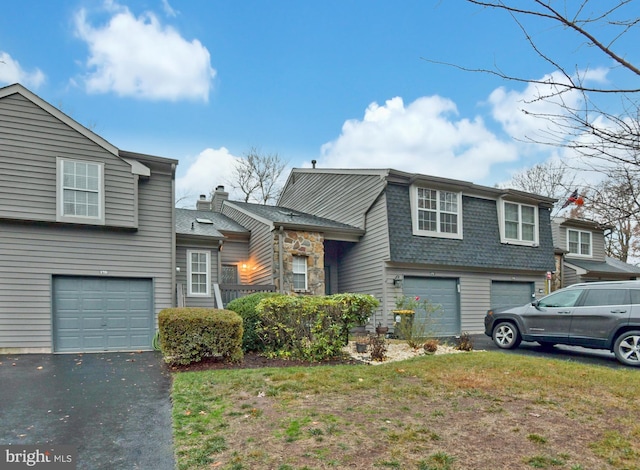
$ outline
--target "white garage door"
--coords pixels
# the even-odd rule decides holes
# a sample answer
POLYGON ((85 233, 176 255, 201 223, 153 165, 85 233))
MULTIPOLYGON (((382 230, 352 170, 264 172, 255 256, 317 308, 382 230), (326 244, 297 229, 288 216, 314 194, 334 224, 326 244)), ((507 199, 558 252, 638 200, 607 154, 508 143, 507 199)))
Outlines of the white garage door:
POLYGON ((53 280, 53 336, 55 352, 84 352, 150 350, 154 333, 153 310, 153 291, 151 279, 139 279, 55 276, 53 280))
MULTIPOLYGON (((438 336, 452 336, 460 334, 460 307, 458 289, 458 280, 449 278, 435 278, 405 277, 403 283, 403 293, 405 296, 418 297, 423 300, 428 299, 431 304, 439 306, 439 309, 433 317, 433 333, 438 336)), ((426 317, 426 312, 418 310, 415 316, 415 321, 420 321, 426 317)))

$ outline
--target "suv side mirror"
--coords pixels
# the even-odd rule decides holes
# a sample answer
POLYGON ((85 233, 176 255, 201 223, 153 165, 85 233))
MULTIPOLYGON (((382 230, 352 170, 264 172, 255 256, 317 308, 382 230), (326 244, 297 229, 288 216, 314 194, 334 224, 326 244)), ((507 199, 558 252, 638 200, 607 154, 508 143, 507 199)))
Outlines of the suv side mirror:
POLYGON ((539 308, 539 300, 536 300, 532 302, 531 305, 537 309, 539 308))

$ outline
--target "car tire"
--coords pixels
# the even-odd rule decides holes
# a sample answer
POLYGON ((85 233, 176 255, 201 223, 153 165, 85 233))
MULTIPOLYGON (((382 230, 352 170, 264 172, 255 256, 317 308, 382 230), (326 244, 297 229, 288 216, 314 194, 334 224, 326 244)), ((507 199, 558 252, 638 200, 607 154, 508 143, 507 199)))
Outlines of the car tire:
POLYGON ((617 360, 623 364, 636 367, 640 366, 640 331, 636 330, 633 330, 622 333, 616 340, 614 346, 614 353, 617 360))
POLYGON ((512 349, 518 347, 521 341, 521 337, 517 327, 513 323, 507 322, 499 322, 493 330, 492 338, 497 347, 504 349, 512 349))

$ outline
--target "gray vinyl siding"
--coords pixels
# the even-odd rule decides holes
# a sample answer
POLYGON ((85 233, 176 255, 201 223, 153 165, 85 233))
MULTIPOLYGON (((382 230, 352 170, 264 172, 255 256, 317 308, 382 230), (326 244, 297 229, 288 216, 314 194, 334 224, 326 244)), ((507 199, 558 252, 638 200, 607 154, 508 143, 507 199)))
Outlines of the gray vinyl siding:
POLYGON ((182 284, 185 297, 185 305, 189 307, 199 307, 216 308, 213 284, 218 282, 218 259, 217 240, 213 249, 212 242, 206 242, 198 243, 193 241, 187 242, 183 242, 179 241, 176 248, 176 267, 180 268, 180 272, 176 273, 176 283, 182 284), (188 295, 188 282, 187 278, 188 272, 188 267, 187 252, 192 250, 197 251, 208 251, 210 255, 210 295, 206 297, 188 295))
POLYGON ((384 188, 385 184, 384 179, 378 174, 347 174, 318 172, 312 173, 301 172, 297 174, 294 169, 289 182, 279 201, 278 205, 291 208, 329 219, 361 228, 365 228, 365 221, 366 213, 384 188))
MULTIPOLYGON (((385 196, 382 196, 366 215, 367 232, 358 243, 352 244, 338 261, 338 291, 368 294, 382 300, 385 296, 385 284, 384 277, 385 261, 389 260, 388 235, 388 225, 385 196)), ((384 323, 383 315, 385 315, 382 305, 374 315, 378 320, 384 323)))
POLYGON ((226 204, 223 207, 222 213, 240 224, 251 232, 251 238, 249 244, 248 272, 245 276, 248 283, 255 285, 271 285, 275 284, 273 277, 274 269, 273 263, 274 241, 277 235, 273 233, 271 227, 262 222, 255 219, 236 209, 226 204))
POLYGON ((50 352, 52 347, 51 302, 52 276, 57 275, 96 276, 148 278, 153 280, 155 313, 173 305, 174 287, 172 282, 174 266, 173 255, 172 174, 155 171, 149 180, 140 182, 138 194, 140 209, 138 231, 114 231, 89 227, 49 224, 33 224, 11 221, 0 221, 0 350, 27 349, 31 351, 50 352))
POLYGON ((563 286, 569 286, 577 283, 580 282, 580 278, 577 274, 576 270, 565 265, 563 271, 563 286))
POLYGON ((0 218, 56 222, 56 158, 61 158, 104 163, 105 211, 105 226, 136 228, 136 204, 135 193, 136 177, 132 174, 130 165, 20 95, 16 94, 0 99, 0 218))
POLYGON ((238 266, 238 270, 239 282, 242 284, 249 284, 249 273, 242 270, 242 264, 248 262, 249 258, 249 242, 247 241, 239 242, 241 241, 225 241, 221 255, 221 264, 234 265, 238 266))
POLYGON ((568 250, 568 230, 574 230, 584 232, 591 232, 592 254, 591 258, 586 258, 583 256, 576 256, 569 253, 565 255, 568 260, 573 257, 577 258, 588 259, 601 262, 605 261, 606 254, 605 249, 604 233, 600 231, 593 232, 587 229, 569 227, 561 225, 558 231, 559 239, 559 247, 565 250, 568 250))

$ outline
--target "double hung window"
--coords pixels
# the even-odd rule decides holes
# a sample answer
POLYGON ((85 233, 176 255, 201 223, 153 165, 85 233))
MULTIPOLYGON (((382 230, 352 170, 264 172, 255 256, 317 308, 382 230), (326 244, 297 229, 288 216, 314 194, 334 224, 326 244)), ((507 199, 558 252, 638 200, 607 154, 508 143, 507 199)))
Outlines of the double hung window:
POLYGON ((538 243, 538 225, 537 208, 534 206, 503 201, 502 216, 502 225, 501 230, 504 242, 535 245, 538 243))
POLYGON ((193 296, 210 297, 210 251, 187 251, 188 273, 188 295, 193 296))
POLYGON ((64 159, 58 158, 58 174, 57 221, 70 222, 103 223, 104 219, 104 200, 103 165, 99 163, 64 159))
POLYGON ((416 187, 412 193, 414 206, 413 214, 414 218, 414 234, 419 235, 434 236, 450 238, 462 238, 461 207, 461 194, 457 192, 433 189, 421 187, 416 187))
POLYGON ((586 256, 592 256, 591 245, 592 247, 591 238, 591 233, 589 232, 574 230, 567 230, 567 239, 568 249, 569 253, 573 255, 586 256))
POLYGON ((293 286, 294 290, 307 290, 307 257, 303 256, 293 256, 293 286))

